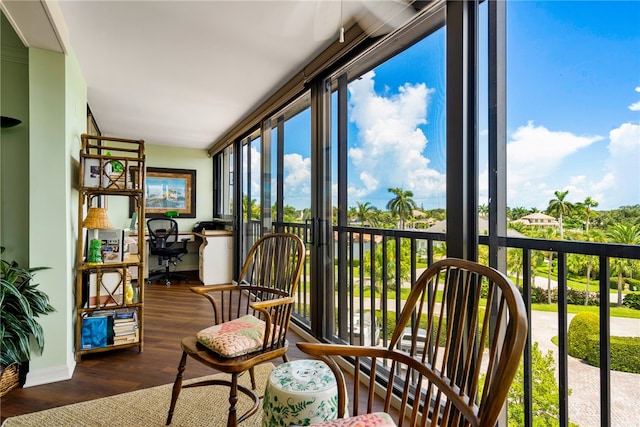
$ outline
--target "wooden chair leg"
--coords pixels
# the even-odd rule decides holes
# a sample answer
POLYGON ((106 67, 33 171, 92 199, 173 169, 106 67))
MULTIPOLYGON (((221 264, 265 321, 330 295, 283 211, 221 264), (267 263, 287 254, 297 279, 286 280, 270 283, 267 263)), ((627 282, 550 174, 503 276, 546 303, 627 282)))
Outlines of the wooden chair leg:
POLYGON ((238 374, 233 373, 232 376, 230 387, 229 403, 230 403, 227 427, 237 427, 237 409, 236 405, 238 400, 238 374))
POLYGON ((178 372, 173 386, 171 402, 167 418, 166 425, 170 425, 174 411, 178 396, 179 396, 182 386, 183 373, 186 367, 187 353, 183 352, 178 368, 178 372))
POLYGON ((256 388, 256 384, 254 372, 254 368, 252 366, 249 370, 251 382, 252 390, 255 390, 256 388))

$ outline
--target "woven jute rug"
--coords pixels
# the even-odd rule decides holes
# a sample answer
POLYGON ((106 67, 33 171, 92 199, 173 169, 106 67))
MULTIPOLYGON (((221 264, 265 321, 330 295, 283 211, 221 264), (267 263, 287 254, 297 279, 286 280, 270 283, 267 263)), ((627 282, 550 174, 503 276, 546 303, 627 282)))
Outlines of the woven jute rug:
MULTIPOLYGON (((49 426, 54 427, 105 426, 122 426, 133 427, 164 426, 171 398, 172 383, 160 386, 74 404, 9 418, 3 423, 2 427, 36 427, 49 426)), ((177 402, 171 427, 226 426, 228 413, 228 388, 221 386, 204 386, 182 390, 177 402)), ((257 394, 262 395, 269 375, 274 366, 270 362, 255 367, 257 394)), ((258 412, 241 424, 242 427, 261 427, 262 411, 261 406, 258 412)), ((244 413, 251 405, 251 399, 239 392, 238 415, 244 413)), ((250 388, 250 377, 248 373, 240 377, 239 383, 250 388)), ((207 378, 231 377, 228 375, 218 374, 191 380, 185 380, 185 384, 207 378)))

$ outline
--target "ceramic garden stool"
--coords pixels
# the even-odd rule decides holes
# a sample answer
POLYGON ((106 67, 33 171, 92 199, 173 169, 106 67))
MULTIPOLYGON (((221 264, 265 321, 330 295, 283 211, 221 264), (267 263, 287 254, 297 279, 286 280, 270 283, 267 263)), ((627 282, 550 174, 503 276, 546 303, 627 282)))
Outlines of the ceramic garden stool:
POLYGON ((274 369, 269 376, 264 395, 262 427, 289 426, 293 425, 304 426, 325 421, 336 419, 338 398, 336 382, 332 372, 324 362, 317 360, 297 360, 282 364, 274 369))

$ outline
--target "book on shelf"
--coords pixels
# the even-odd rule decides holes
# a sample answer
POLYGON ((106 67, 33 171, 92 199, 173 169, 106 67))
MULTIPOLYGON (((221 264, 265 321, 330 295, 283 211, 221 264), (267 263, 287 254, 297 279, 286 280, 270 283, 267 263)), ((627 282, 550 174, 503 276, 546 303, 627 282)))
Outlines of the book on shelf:
POLYGON ((113 328, 113 332, 114 336, 118 336, 131 334, 135 332, 139 325, 135 324, 131 324, 133 325, 127 325, 122 327, 114 326, 113 328))
POLYGON ((106 309, 102 310, 96 310, 87 314, 82 318, 81 347, 84 350, 92 349, 131 342, 138 342, 139 332, 139 326, 137 318, 137 311, 129 309, 106 309))
POLYGON ((92 312, 90 316, 93 317, 110 317, 114 316, 115 310, 111 309, 107 309, 105 310, 97 310, 92 312))
POLYGON ((116 337, 114 340, 114 345, 119 345, 139 342, 139 339, 138 334, 131 334, 133 335, 129 335, 120 337, 116 337))
POLYGON ((122 309, 124 310, 119 310, 115 311, 114 316, 114 320, 116 323, 120 323, 130 321, 137 321, 137 310, 133 309, 132 310, 128 309, 122 309))
POLYGON ((114 327, 118 327, 122 328, 133 325, 137 325, 137 321, 133 319, 114 319, 114 327))
POLYGON ((122 322, 115 322, 114 320, 114 328, 117 329, 123 329, 132 328, 138 325, 139 324, 135 321, 131 320, 130 321, 122 322))

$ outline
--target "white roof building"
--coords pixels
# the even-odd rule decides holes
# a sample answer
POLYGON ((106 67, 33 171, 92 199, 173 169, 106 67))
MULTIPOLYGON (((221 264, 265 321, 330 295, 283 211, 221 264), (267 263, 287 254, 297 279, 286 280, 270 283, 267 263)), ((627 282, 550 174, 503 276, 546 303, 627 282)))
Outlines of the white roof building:
POLYGON ((518 222, 528 226, 549 227, 559 227, 559 222, 553 217, 540 212, 536 212, 522 217, 514 222, 518 222))

